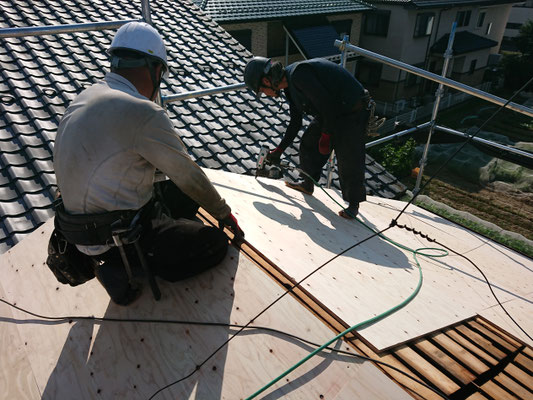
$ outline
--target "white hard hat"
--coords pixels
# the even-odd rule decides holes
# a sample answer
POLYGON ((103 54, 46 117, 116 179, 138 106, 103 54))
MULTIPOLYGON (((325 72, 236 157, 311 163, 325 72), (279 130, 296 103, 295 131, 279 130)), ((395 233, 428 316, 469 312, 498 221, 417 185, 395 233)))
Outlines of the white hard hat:
POLYGON ((129 22, 119 28, 112 41, 111 45, 107 51, 112 56, 114 50, 123 49, 131 50, 139 52, 155 58, 162 62, 167 72, 168 70, 167 52, 162 38, 155 28, 144 22, 129 22))

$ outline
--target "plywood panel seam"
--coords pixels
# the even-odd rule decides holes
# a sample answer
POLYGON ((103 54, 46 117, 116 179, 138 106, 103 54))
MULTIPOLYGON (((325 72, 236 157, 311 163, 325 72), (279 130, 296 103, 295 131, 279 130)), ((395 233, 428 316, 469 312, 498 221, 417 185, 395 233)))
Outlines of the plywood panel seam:
MULTIPOLYGON (((292 277, 288 276, 285 272, 248 242, 244 242, 240 247, 241 252, 280 286, 284 290, 290 290, 290 295, 294 298, 310 311, 336 334, 345 330, 349 327, 331 311, 306 290, 299 285, 292 277)), ((357 352, 369 358, 378 358, 377 351, 371 344, 365 341, 363 337, 354 332, 350 332, 342 338, 357 352), (357 341, 362 341, 371 349, 371 353, 367 354, 357 345, 357 341)), ((429 397, 417 395, 417 391, 413 387, 419 386, 418 383, 410 386, 402 384, 396 379, 386 370, 386 366, 371 361, 371 363, 408 393, 416 398, 423 399, 441 399, 440 396, 429 397)), ((210 215, 202 214, 203 220, 213 225, 214 221, 210 215)), ((426 379, 408 371, 423 381, 426 379)))

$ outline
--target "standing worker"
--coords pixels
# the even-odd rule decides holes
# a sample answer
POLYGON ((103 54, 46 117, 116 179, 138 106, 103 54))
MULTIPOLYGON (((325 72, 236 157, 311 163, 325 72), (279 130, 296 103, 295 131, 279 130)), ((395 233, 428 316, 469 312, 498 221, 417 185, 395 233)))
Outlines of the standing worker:
POLYGON ((140 294, 140 288, 131 275, 142 264, 156 276, 169 281, 184 279, 199 273, 221 262, 227 251, 228 239, 222 230, 205 225, 195 218, 199 205, 216 218, 221 226, 226 226, 239 238, 244 235, 229 207, 197 164, 192 161, 164 109, 155 103, 162 77, 168 70, 166 49, 161 36, 152 26, 142 22, 131 22, 122 26, 117 32, 108 51, 112 69, 103 80, 87 88, 73 100, 60 121, 54 148, 54 167, 64 208, 62 213, 56 210, 56 228, 83 253, 91 257, 95 266, 94 273, 115 303, 125 305, 134 301, 140 294), (124 232, 115 223, 125 221, 126 231, 136 224, 141 227, 139 243, 142 251, 127 244, 123 247, 117 241, 116 232, 124 232), (171 179, 154 185, 156 169, 161 171, 171 179))
POLYGON ((303 114, 311 114, 314 118, 303 134, 299 151, 301 172, 298 180, 294 182, 285 182, 287 186, 310 195, 314 192, 313 180, 319 182, 322 169, 328 160, 330 154, 334 149, 338 162, 338 170, 343 198, 350 205, 345 209, 340 211, 339 215, 348 219, 356 217, 360 203, 366 199, 366 190, 364 185, 365 167, 365 136, 369 117, 368 104, 370 99, 368 93, 358 81, 347 71, 339 65, 323 59, 313 59, 294 63, 284 68, 280 62, 275 62, 263 57, 254 57, 246 66, 244 73, 246 86, 258 94, 263 93, 271 97, 278 97, 283 89, 290 106, 290 121, 285 134, 277 148, 269 152, 267 158, 274 163, 279 163, 281 155, 294 140, 302 126, 303 114))

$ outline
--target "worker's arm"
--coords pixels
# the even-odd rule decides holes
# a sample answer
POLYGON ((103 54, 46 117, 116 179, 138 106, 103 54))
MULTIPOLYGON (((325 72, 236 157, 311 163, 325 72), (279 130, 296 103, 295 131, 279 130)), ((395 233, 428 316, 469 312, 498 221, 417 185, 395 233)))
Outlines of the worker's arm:
POLYGON ((161 109, 155 113, 137 132, 135 146, 137 152, 150 163, 165 174, 186 194, 217 219, 222 220, 230 215, 231 209, 217 191, 209 179, 201 169, 189 156, 183 143, 176 132, 165 112, 161 109))
POLYGON ((303 116, 302 112, 296 108, 294 104, 290 103, 290 121, 282 140, 278 146, 282 153, 288 147, 292 144, 302 126, 302 122, 303 116))

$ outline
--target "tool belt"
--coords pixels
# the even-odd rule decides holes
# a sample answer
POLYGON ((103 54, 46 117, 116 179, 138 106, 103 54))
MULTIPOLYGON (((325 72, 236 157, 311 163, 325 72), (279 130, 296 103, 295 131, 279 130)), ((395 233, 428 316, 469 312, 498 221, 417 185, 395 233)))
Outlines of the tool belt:
POLYGON ((61 232, 67 241, 73 244, 92 246, 90 245, 113 245, 113 227, 119 226, 124 227, 128 227, 140 210, 125 210, 113 211, 100 214, 92 214, 74 215, 66 212, 62 201, 60 199, 55 206, 56 217, 54 223, 56 229, 61 232))
POLYGON ((128 245, 133 245, 140 263, 148 278, 154 296, 157 301, 161 298, 161 293, 139 244, 139 239, 141 235, 143 214, 148 217, 154 204, 153 199, 139 210, 121 210, 98 214, 73 215, 66 212, 62 200, 58 199, 54 207, 55 211, 54 223, 55 227, 50 243, 55 246, 49 247, 49 256, 47 260, 47 264, 60 282, 69 284, 73 286, 83 283, 94 276, 93 271, 82 266, 83 271, 72 262, 73 258, 69 260, 66 250, 70 249, 72 253, 84 258, 88 257, 75 250, 73 244, 82 245, 113 245, 118 248, 125 268, 129 278, 130 285, 137 286, 124 247, 128 245))

